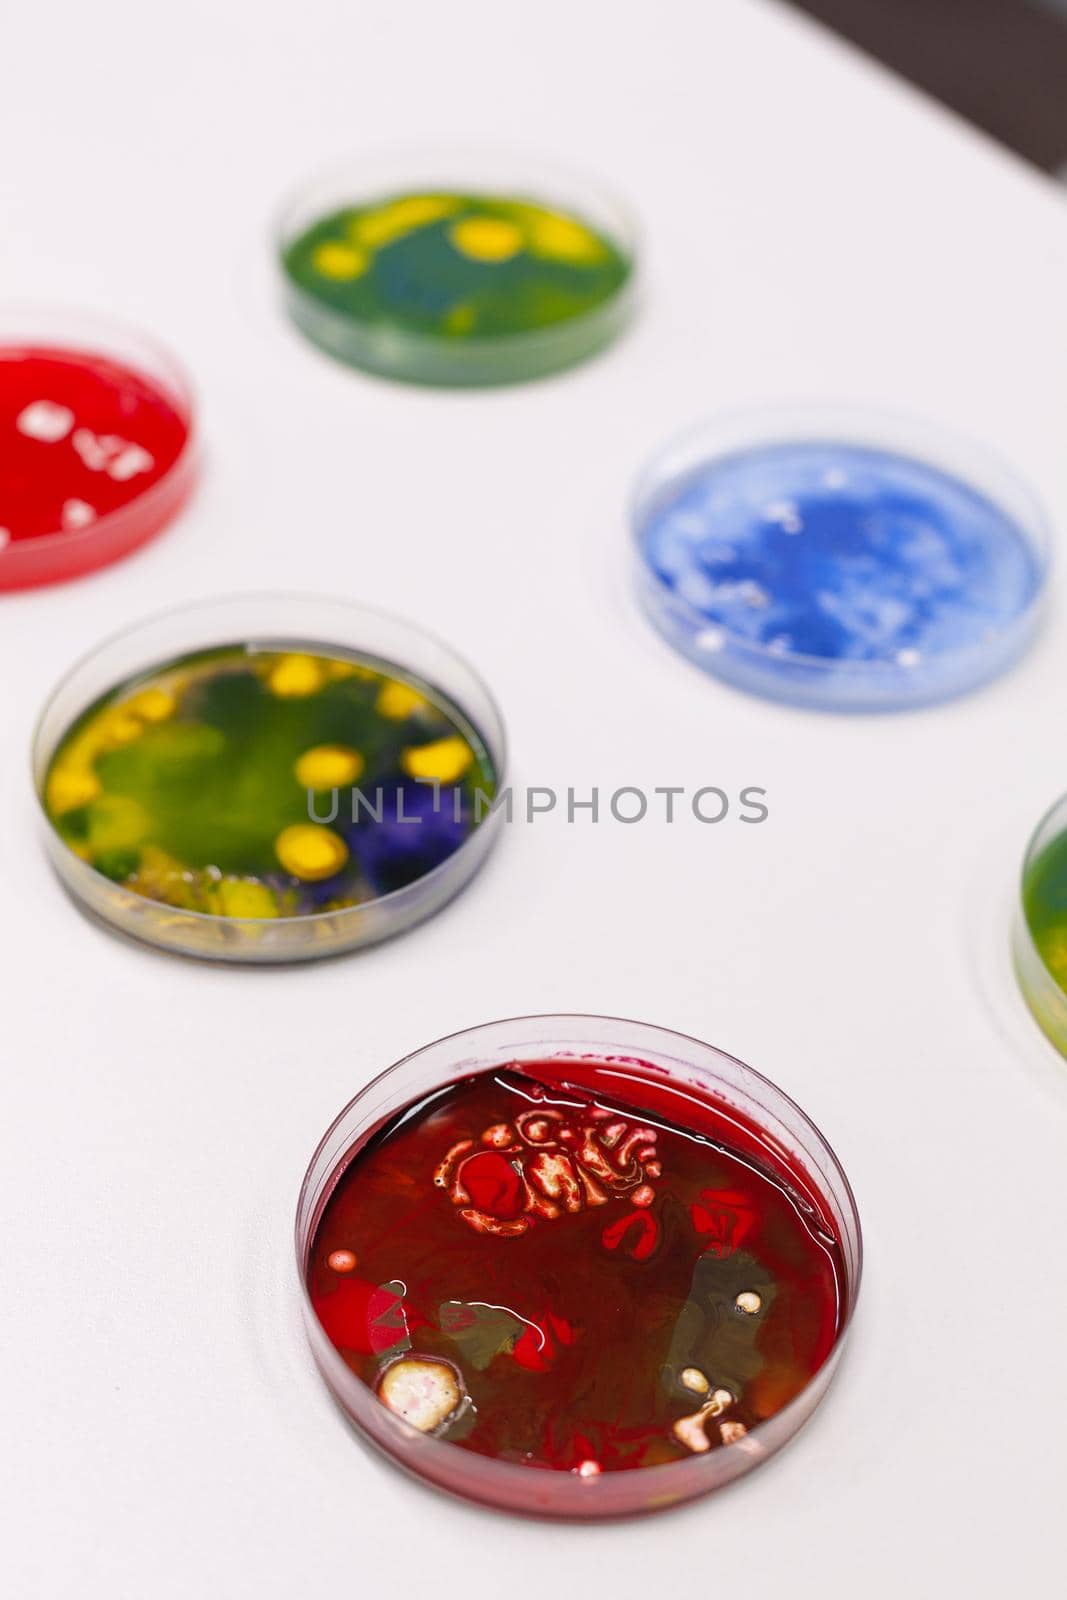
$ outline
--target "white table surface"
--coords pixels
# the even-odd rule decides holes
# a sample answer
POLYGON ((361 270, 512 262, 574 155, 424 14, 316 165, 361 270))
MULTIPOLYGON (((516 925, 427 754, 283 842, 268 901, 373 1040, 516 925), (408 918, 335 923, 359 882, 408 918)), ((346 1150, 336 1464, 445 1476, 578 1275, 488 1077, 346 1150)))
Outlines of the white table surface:
POLYGON ((0 296, 81 303, 151 328, 183 356, 199 385, 209 459, 196 502, 161 542, 117 568, 77 584, 0 600, 0 981, 3 995, 0 1589, 19 1600, 464 1594, 885 1596, 1059 1594, 1067 1443, 1066 1072, 1014 995, 1005 948, 1012 881, 1030 825, 1067 781, 1062 739, 1067 636, 1063 562, 1049 630, 1020 669, 972 699, 916 715, 848 720, 787 710, 720 687, 674 657, 634 611, 624 564, 624 506, 635 469, 671 431, 721 408, 784 397, 851 397, 920 411, 998 443, 1067 525, 1067 203, 1051 184, 799 17, 762 0, 508 7, 491 0, 385 7, 355 0, 160 7, 103 0, 90 6, 20 7, 5 29, 0 296), (300 1331, 289 1226, 304 1165, 328 1120, 371 1074, 421 1042, 495 1016, 559 1009, 631 1014, 708 1037, 781 1082, 823 1126, 855 1182, 866 1230, 868 1272, 846 1362, 822 1410, 788 1450, 719 1498, 640 1524, 564 1528, 489 1515, 415 1487, 359 1445, 320 1387, 300 1331), (25 758, 35 713, 58 673, 103 635, 170 602, 249 588, 328 590, 394 609, 444 632, 479 662, 510 721, 517 784, 767 787, 767 824, 514 825, 484 873, 452 908, 402 941, 346 961, 280 972, 218 970, 136 951, 83 922, 53 883, 34 837, 25 758), (605 177, 629 195, 648 229, 649 294, 639 327, 605 358, 563 378, 497 393, 424 393, 362 378, 326 362, 291 333, 275 307, 266 234, 278 198, 311 167, 371 143, 445 136, 516 143, 605 177))

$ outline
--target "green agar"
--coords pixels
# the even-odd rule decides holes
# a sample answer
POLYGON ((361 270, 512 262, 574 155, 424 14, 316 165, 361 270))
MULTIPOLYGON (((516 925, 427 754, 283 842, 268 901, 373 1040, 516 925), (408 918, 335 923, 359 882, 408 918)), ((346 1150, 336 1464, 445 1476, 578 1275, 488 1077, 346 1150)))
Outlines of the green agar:
POLYGON ((241 919, 292 917, 362 905, 417 880, 452 855, 484 818, 496 789, 492 763, 478 734, 435 690, 378 662, 305 650, 275 651, 231 645, 179 658, 123 684, 87 709, 61 739, 48 767, 42 797, 50 821, 70 850, 104 877, 141 897, 183 910, 241 919))
POLYGON ((1039 1024, 1061 1053, 1067 1055, 1067 833, 1067 828, 1051 838, 1027 863, 1023 871, 1022 906, 1026 935, 1016 940, 1016 966, 1023 992, 1039 1024))
POLYGON ((310 337, 353 364, 418 381, 462 384, 507 381, 551 371, 581 359, 614 337, 624 315, 623 291, 632 276, 632 259, 617 242, 579 217, 525 199, 437 192, 393 195, 362 206, 350 205, 320 218, 286 246, 283 254, 293 316, 310 337))

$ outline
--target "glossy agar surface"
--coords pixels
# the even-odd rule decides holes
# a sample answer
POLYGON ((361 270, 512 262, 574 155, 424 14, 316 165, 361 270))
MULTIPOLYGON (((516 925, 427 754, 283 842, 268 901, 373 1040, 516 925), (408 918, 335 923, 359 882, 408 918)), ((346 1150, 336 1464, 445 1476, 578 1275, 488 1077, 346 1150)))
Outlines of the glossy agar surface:
POLYGON ((680 1462, 725 1449, 757 1449, 748 1433, 798 1396, 829 1356, 841 1327, 848 1292, 843 1254, 829 1211, 801 1172, 792 1183, 756 1127, 716 1106, 592 1061, 542 1061, 481 1071, 398 1112, 340 1171, 314 1234, 306 1271, 314 1312, 349 1368, 407 1425, 494 1460, 585 1478, 680 1462))
POLYGON ((154 381, 110 357, 81 350, 0 344, 0 588, 11 574, 11 585, 71 576, 112 559, 150 536, 174 510, 188 486, 183 484, 176 500, 163 501, 151 491, 161 488, 189 443, 189 420, 154 381), (117 539, 111 527, 117 512, 128 513, 117 539))
POLYGON ((431 687, 379 661, 313 649, 273 650, 234 645, 189 655, 140 674, 91 705, 59 741, 47 770, 42 795, 49 820, 72 853, 124 890, 164 905, 211 916, 241 919, 286 919, 358 906, 411 884, 444 863, 480 824, 495 789, 495 773, 481 738, 456 708, 431 687))
POLYGON ((1020 633, 1043 585, 1043 566, 1031 540, 1012 515, 978 489, 927 461, 862 444, 801 440, 754 447, 707 461, 661 489, 640 514, 638 537, 664 630, 703 666, 759 692, 828 706, 909 704, 957 692, 1005 667, 1021 647, 1020 633))

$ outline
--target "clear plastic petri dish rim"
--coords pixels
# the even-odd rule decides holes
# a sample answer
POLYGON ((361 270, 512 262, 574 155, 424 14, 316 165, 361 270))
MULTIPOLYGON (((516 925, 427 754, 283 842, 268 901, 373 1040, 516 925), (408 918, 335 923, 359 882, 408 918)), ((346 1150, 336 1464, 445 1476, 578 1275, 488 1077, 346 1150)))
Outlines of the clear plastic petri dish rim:
POLYGON ((630 542, 639 604, 658 631, 682 654, 706 672, 750 693, 796 706, 843 712, 895 711, 936 703, 974 690, 1008 670, 1029 647, 1043 622, 1051 557, 1051 529, 1046 509, 1010 465, 985 443, 920 417, 866 405, 818 403, 758 406, 715 417, 682 432, 653 456, 634 484, 629 511, 630 542), (1032 561, 1036 578, 1032 600, 994 636, 926 659, 919 670, 910 663, 811 656, 744 639, 713 622, 653 571, 646 546, 650 518, 707 468, 755 449, 801 443, 866 447, 918 461, 957 479, 984 496, 1012 520, 1032 561))
POLYGON ((284 304, 294 324, 311 342, 346 364, 383 377, 430 386, 475 387, 522 382, 562 371, 597 354, 621 334, 633 316, 639 300, 640 230, 626 205, 600 183, 517 151, 445 143, 431 146, 395 147, 338 161, 305 180, 284 203, 274 227, 274 247, 284 304), (467 336, 460 342, 383 323, 363 322, 329 306, 295 281, 284 264, 289 247, 314 223, 343 207, 383 200, 407 192, 457 192, 533 202, 562 211, 594 227, 620 251, 629 267, 618 291, 586 312, 539 328, 488 337, 467 336))
POLYGON ((134 677, 201 650, 245 644, 268 650, 338 650, 425 683, 459 711, 480 739, 491 762, 498 791, 506 786, 507 743, 503 720, 492 694, 473 667, 438 636, 393 615, 346 601, 318 597, 263 594, 219 598, 164 611, 110 637, 82 658, 59 682, 43 708, 32 741, 32 777, 46 854, 63 887, 90 917, 131 938, 170 953, 241 964, 292 963, 343 954, 402 933, 444 907, 478 871, 498 836, 505 812, 493 806, 446 860, 405 886, 351 907, 290 916, 234 917, 172 907, 147 898, 117 884, 73 853, 51 823, 44 805, 44 786, 53 754, 75 720, 100 697, 134 677))
POLYGON ((0 305, 0 348, 55 351, 65 356, 101 357, 119 363, 152 384, 169 403, 186 429, 183 447, 168 469, 145 491, 84 527, 57 530, 0 546, 0 592, 59 582, 87 574, 115 562, 156 537, 181 509, 195 484, 199 466, 199 441, 196 424, 196 400, 191 380, 173 355, 149 335, 111 319, 66 307, 24 305, 0 305))
POLYGON ((405 1470, 453 1494, 493 1508, 535 1516, 585 1520, 641 1514, 681 1504, 720 1488, 755 1467, 791 1439, 822 1399, 837 1368, 857 1301, 862 1272, 862 1234, 855 1198, 840 1162, 819 1129, 781 1089, 734 1057, 700 1040, 652 1024, 596 1015, 560 1014, 502 1019, 453 1034, 409 1054, 371 1080, 339 1114, 312 1156, 299 1196, 295 1226, 296 1265, 306 1332, 317 1367, 339 1407, 371 1442, 405 1470), (587 1478, 569 1472, 537 1470, 487 1457, 417 1431, 391 1413, 345 1363, 317 1319, 306 1284, 310 1252, 323 1211, 349 1163, 391 1116, 412 1102, 469 1074, 496 1066, 570 1057, 617 1066, 629 1074, 650 1068, 653 1080, 736 1110, 761 1128, 791 1174, 800 1174, 829 1209, 846 1265, 839 1332, 830 1354, 798 1396, 736 1444, 668 1464, 606 1473, 587 1478))

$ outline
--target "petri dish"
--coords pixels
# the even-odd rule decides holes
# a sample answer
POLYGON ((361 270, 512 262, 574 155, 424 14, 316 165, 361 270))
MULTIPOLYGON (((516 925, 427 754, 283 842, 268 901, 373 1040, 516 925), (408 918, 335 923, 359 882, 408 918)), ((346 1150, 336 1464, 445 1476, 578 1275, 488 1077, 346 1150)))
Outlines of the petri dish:
POLYGON ((318 1368, 338 1404, 369 1440, 406 1469, 440 1488, 500 1510, 585 1519, 653 1511, 705 1494, 758 1465, 792 1436, 822 1398, 837 1366, 859 1288, 862 1250, 858 1213, 845 1173, 821 1134, 785 1094, 742 1063, 707 1044, 648 1024, 591 1016, 537 1016, 495 1022, 440 1040, 389 1068, 358 1094, 326 1133, 308 1168, 297 1208, 296 1253, 307 1333, 318 1368))
POLYGON ((60 880, 84 910, 119 932, 171 952, 236 963, 297 961, 346 952, 403 931, 440 909, 471 878, 496 837, 502 813, 494 802, 504 783, 505 735, 494 701, 476 673, 444 643, 399 619, 348 603, 285 595, 228 598, 165 613, 112 638, 79 663, 58 686, 44 710, 33 742, 33 772, 48 854, 60 880))
POLYGON ((633 309, 636 283, 636 231, 620 204, 586 181, 493 153, 434 149, 352 162, 308 183, 284 210, 277 241, 285 304, 293 322, 312 342, 347 364, 395 379, 430 385, 472 386, 508 383, 537 378, 577 364, 601 350, 621 332, 633 309))
POLYGON ((1050 809, 1038 826, 1027 847, 1022 870, 1013 937, 1013 955, 1017 978, 1027 1005, 1047 1037, 1062 1054, 1067 1056, 1067 795, 1050 809))
POLYGON ((109 565, 154 538, 179 511, 191 492, 196 470, 193 403, 189 383, 171 357, 142 335, 80 314, 57 311, 0 309, 0 592, 71 579, 109 565))
POLYGON ((631 517, 641 602, 652 622, 674 647, 706 671, 739 688, 789 704, 838 711, 898 710, 933 703, 973 690, 1008 669, 1028 647, 1040 622, 1048 569, 1049 535, 1045 514, 1026 487, 989 450, 921 421, 858 409, 817 406, 753 411, 713 422, 669 446, 641 478, 631 517))

